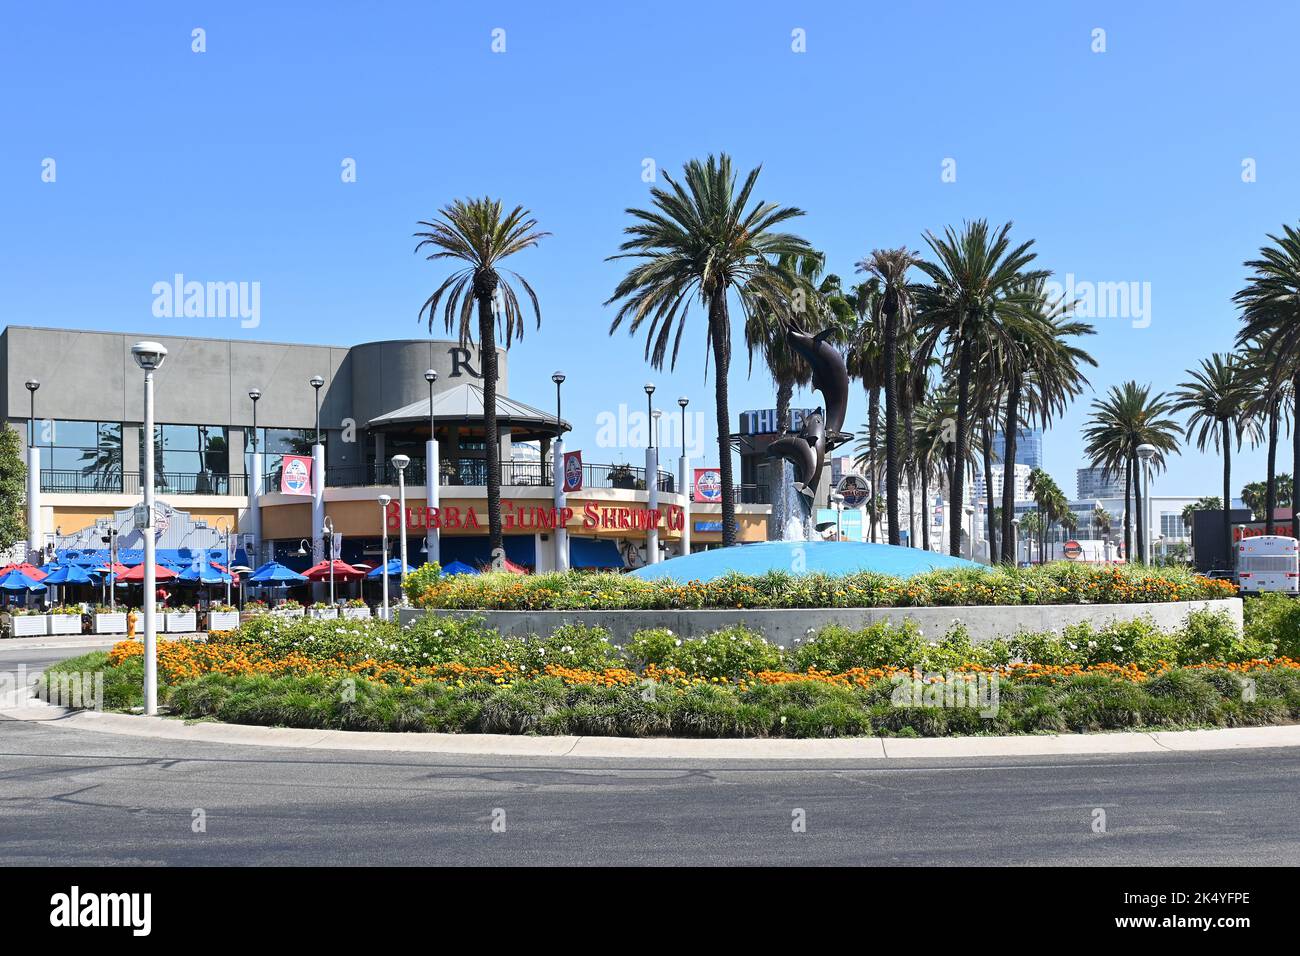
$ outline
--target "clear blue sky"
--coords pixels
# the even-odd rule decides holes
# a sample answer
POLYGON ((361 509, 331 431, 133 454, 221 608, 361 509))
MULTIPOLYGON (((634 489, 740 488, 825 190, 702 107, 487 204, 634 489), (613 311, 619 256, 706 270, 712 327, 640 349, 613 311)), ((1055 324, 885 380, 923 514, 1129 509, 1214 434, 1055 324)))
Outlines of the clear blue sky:
MULTIPOLYGON (((446 269, 413 256, 415 224, 454 197, 488 194, 528 206, 553 236, 512 264, 533 281, 543 303, 543 324, 511 352, 511 395, 549 407, 551 370, 562 365, 577 447, 594 447, 597 412, 642 404, 641 382, 653 378, 666 398, 688 393, 713 423, 701 314, 694 315, 675 374, 647 370, 640 340, 608 335, 610 295, 621 265, 603 261, 618 244, 627 206, 644 204, 643 158, 675 171, 685 159, 725 149, 744 167, 762 163, 761 196, 806 209, 796 228, 828 256, 830 270, 852 280, 854 263, 875 246, 922 245, 922 232, 973 217, 1015 221, 1016 236, 1036 239, 1042 265, 1090 281, 1151 283, 1150 326, 1099 318, 1092 381, 1099 390, 1131 376, 1168 389, 1205 353, 1230 347, 1237 321, 1229 299, 1265 234, 1296 218, 1300 188, 1292 68, 1300 7, 1284 5, 1082 3, 920 4, 722 2, 594 3, 49 3, 6 6, 0 31, 0 289, 4 323, 333 343, 422 335, 416 310, 446 269), (151 286, 180 272, 193 279, 261 282, 261 327, 243 330, 234 319, 154 319, 151 286), (343 158, 356 159, 358 182, 340 182, 343 158), (206 29, 207 53, 191 52, 192 28, 206 29), (940 182, 943 159, 956 159, 957 182, 940 182), (1257 182, 1242 183, 1242 159, 1256 160, 1257 182), (506 53, 492 53, 492 29, 505 29, 506 53), (793 29, 806 30, 806 53, 791 52, 793 29), (1106 53, 1092 53, 1094 28, 1106 30, 1106 53), (45 157, 57 161, 55 183, 40 179, 45 157)), ((1072 494, 1087 394, 1046 438, 1047 467, 1072 494)), ((1217 493, 1219 459, 1187 453, 1156 484, 1155 493, 1217 493)), ((773 404, 767 376, 738 358, 732 374, 732 413, 773 404)), ((1263 453, 1247 451, 1236 460, 1234 489, 1263 475, 1263 453)), ((592 460, 638 458, 632 450, 587 452, 592 460)), ((848 419, 854 428, 866 415, 860 391, 848 419)))

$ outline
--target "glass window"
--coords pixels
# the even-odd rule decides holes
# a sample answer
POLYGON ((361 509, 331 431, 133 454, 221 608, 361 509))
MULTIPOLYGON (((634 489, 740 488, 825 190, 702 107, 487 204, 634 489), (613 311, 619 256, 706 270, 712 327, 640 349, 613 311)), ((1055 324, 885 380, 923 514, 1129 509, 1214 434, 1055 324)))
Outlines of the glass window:
POLYGON ((44 450, 44 469, 66 473, 59 479, 65 487, 70 479, 77 486, 92 490, 120 491, 122 486, 121 423, 102 423, 94 421, 57 420, 46 423, 38 421, 34 443, 44 450))

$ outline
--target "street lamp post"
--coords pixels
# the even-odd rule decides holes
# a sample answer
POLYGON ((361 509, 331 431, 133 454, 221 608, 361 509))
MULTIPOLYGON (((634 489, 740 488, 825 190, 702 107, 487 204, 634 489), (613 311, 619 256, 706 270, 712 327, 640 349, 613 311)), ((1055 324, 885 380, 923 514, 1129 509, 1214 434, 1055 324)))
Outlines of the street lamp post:
POLYGON ((680 554, 684 556, 691 554, 691 542, 692 520, 690 512, 691 507, 690 466, 687 449, 686 422, 686 410, 690 400, 685 395, 677 399, 681 415, 681 436, 682 448, 678 471, 679 493, 683 498, 685 513, 681 531, 680 554))
POLYGON ((382 582, 382 609, 381 618, 387 621, 389 614, 388 562, 388 545, 387 508, 391 501, 391 496, 383 494, 377 497, 381 508, 382 548, 381 574, 382 582))
POLYGON ((263 458, 259 449, 257 423, 257 409, 261 394, 260 389, 252 388, 247 392, 252 404, 252 452, 247 460, 249 473, 247 477, 249 498, 248 508, 249 524, 253 539, 253 552, 250 563, 255 569, 259 563, 262 546, 260 500, 264 490, 263 458))
POLYGON ((27 509, 28 549, 33 555, 42 547, 41 514, 41 475, 40 452, 35 437, 35 395, 40 386, 40 381, 34 378, 26 381, 25 386, 29 392, 30 400, 30 409, 27 456, 27 509))
POLYGON ((1142 489, 1143 521, 1145 528, 1140 529, 1142 533, 1142 541, 1141 558, 1143 564, 1150 564, 1152 551, 1151 552, 1152 524, 1150 510, 1150 473, 1152 460, 1157 450, 1153 445, 1144 443, 1137 447, 1136 453, 1141 462, 1141 473, 1142 489))
POLYGON ((406 578, 407 566, 406 496, 405 491, 404 473, 410 462, 410 458, 403 454, 397 454, 391 459, 398 472, 400 520, 399 532, 401 565, 400 570, 400 578, 403 596, 406 578))
POLYGON ((566 379, 564 372, 558 370, 552 373, 551 379, 556 386, 556 405, 555 438, 552 448, 553 505, 556 515, 554 535, 554 566, 557 571, 568 571, 570 566, 567 532, 563 519, 564 510, 567 506, 567 496, 565 491, 563 426, 561 412, 561 387, 566 379))
POLYGON ((426 471, 425 480, 426 502, 426 519, 425 550, 427 563, 440 563, 440 538, 438 524, 433 518, 433 514, 440 506, 438 481, 440 469, 439 453, 434 412, 434 385, 438 376, 434 368, 425 369, 424 378, 428 384, 430 437, 426 445, 426 471))
POLYGON ((323 529, 328 538, 327 555, 329 562, 329 602, 332 608, 335 603, 335 583, 334 526, 331 517, 327 515, 323 522, 323 529))
POLYGON ((1013 530, 1013 559, 1017 564, 1019 561, 1019 539, 1020 517, 1013 517, 1011 522, 1013 530))
POLYGON ((155 605, 156 589, 154 490, 154 372, 159 369, 168 352, 164 345, 151 341, 141 341, 132 346, 131 352, 138 365, 144 372, 144 467, 143 498, 145 526, 142 530, 144 540, 143 605, 145 657, 144 666, 144 702, 146 715, 157 714, 157 674, 155 605))
POLYGON ((229 607, 231 600, 231 583, 233 574, 230 570, 233 562, 231 539, 230 519, 223 518, 218 524, 218 528, 223 530, 223 535, 225 543, 225 560, 224 564, 226 571, 225 591, 226 603, 229 607))
POLYGON ((647 397, 647 429, 648 433, 645 472, 645 483, 647 491, 647 507, 646 564, 657 564, 659 560, 658 531, 658 509, 657 450, 655 442, 653 400, 655 385, 648 382, 643 386, 647 397))
POLYGON ((321 375, 315 375, 309 381, 315 392, 315 442, 312 448, 312 523, 313 561, 323 560, 323 544, 322 540, 324 513, 325 459, 320 426, 320 391, 326 381, 321 375))

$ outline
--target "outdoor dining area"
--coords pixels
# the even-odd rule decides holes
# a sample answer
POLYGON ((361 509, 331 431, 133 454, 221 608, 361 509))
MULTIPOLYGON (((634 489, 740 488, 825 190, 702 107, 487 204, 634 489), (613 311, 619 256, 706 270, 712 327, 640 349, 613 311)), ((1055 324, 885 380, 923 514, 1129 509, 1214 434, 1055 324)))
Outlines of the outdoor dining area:
MULTIPOLYGON (((337 560, 319 562, 300 572, 274 560, 254 568, 222 562, 226 555, 217 549, 191 554, 187 565, 173 557, 160 557, 153 570, 158 589, 153 596, 162 632, 188 634, 235 629, 244 616, 265 613, 288 617, 363 619, 375 616, 386 617, 391 606, 400 603, 403 568, 399 557, 380 567, 337 560)), ((0 636, 11 637, 72 634, 134 634, 146 596, 142 591, 146 567, 138 558, 132 563, 95 559, 95 555, 75 555, 75 559, 53 560, 39 567, 24 561, 0 567, 0 636)), ((454 561, 442 569, 443 574, 478 574, 476 568, 454 561)))

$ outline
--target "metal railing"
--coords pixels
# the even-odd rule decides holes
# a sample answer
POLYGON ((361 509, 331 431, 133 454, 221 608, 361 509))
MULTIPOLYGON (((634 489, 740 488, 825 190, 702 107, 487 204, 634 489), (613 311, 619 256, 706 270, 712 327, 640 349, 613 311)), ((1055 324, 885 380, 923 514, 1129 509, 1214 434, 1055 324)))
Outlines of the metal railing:
MULTIPOLYGON (((142 474, 137 472, 95 473, 86 474, 79 470, 41 469, 41 491, 48 493, 112 493, 137 495, 142 493, 142 474)), ((243 496, 247 494, 247 478, 245 474, 157 472, 155 476, 155 490, 161 493, 187 495, 230 495, 243 496)))
MULTIPOLYGON (((645 469, 626 465, 584 463, 583 468, 583 488, 622 488, 633 490, 645 490, 645 469)), ((389 461, 381 465, 352 466, 326 469, 326 486, 333 487, 391 486, 397 484, 397 470, 389 461)), ((503 486, 516 487, 551 486, 553 469, 550 461, 526 461, 509 460, 501 462, 501 482, 503 486)), ((443 459, 440 464, 440 487, 468 486, 479 487, 487 485, 487 461, 479 458, 443 459)), ((422 487, 425 481, 425 461, 413 459, 406 469, 405 479, 409 486, 422 487)), ((671 473, 660 469, 657 480, 660 492, 670 493, 674 490, 675 478, 671 473)), ((279 488, 279 473, 273 472, 266 476, 266 488, 273 491, 279 488)))

